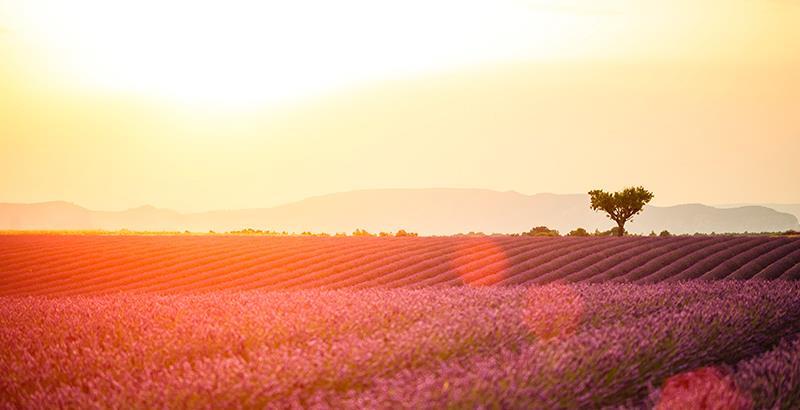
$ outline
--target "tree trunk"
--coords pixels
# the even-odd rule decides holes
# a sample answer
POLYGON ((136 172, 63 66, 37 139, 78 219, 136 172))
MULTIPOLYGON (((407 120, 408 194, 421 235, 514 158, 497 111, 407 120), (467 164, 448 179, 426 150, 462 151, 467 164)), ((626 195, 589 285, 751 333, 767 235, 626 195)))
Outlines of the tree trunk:
POLYGON ((626 221, 617 221, 618 225, 618 227, 617 236, 621 236, 620 237, 624 236, 625 232, 624 226, 625 222, 626 221))

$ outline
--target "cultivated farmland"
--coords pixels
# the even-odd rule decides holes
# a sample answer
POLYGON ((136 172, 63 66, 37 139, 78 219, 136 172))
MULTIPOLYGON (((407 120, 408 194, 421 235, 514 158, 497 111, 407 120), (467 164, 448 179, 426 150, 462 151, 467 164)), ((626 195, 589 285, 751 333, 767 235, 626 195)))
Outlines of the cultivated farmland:
POLYGON ((797 408, 800 404, 800 349, 795 335, 800 331, 800 288, 796 282, 698 282, 650 285, 592 284, 511 287, 424 289, 307 290, 292 292, 215 292, 198 295, 117 295, 59 298, 32 297, 5 298, 0 305, 0 406, 14 408, 193 408, 210 406, 220 408, 471 408, 482 406, 509 408, 595 408, 605 406, 692 408, 689 404, 712 400, 722 408, 797 408))
POLYGON ((777 279, 792 280, 800 278, 800 238, 731 236, 727 237, 699 237, 549 238, 513 237, 432 237, 409 238, 208 236, 3 235, 0 240, 0 295, 45 295, 49 296, 90 295, 120 292, 177 293, 225 290, 272 290, 425 287, 544 284, 556 281, 581 283, 618 282, 642 284, 697 279, 777 279))
POLYGON ((783 237, 551 238, 503 237, 359 238, 228 236, 194 236, 0 235, 0 408, 572 408, 747 409, 800 407, 800 281, 800 239, 783 237))

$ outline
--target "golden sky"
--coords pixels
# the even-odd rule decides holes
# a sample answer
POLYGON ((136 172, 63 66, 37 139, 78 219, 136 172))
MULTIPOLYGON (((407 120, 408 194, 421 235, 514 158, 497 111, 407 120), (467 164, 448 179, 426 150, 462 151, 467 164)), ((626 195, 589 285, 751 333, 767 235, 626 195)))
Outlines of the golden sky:
POLYGON ((147 204, 184 210, 263 207, 318 194, 367 188, 468 187, 537 192, 572 193, 641 183, 656 192, 656 203, 800 202, 800 7, 794 0, 460 0, 243 2, 0 0, 0 202, 67 200, 95 209, 119 209, 147 204))

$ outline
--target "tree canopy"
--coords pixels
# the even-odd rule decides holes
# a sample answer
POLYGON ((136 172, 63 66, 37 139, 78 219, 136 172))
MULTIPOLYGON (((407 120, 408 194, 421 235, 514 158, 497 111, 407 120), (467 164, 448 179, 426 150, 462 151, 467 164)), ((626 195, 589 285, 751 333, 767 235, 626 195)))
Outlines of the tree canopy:
POLYGON ((616 222, 618 226, 617 236, 621 236, 625 234, 624 224, 642 211, 644 206, 654 198, 653 193, 640 186, 637 187, 629 187, 620 192, 609 193, 602 190, 593 190, 589 192, 591 202, 590 206, 592 210, 600 211, 604 211, 610 219, 616 222))

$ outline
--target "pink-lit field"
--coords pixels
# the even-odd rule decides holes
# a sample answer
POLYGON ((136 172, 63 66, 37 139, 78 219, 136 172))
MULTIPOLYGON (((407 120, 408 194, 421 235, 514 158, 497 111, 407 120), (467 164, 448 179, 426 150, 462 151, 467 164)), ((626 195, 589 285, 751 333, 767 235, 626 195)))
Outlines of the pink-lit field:
POLYGON ((0 296, 39 295, 53 296, 90 295, 121 292, 152 293, 191 293, 224 290, 291 290, 302 289, 430 287, 541 284, 557 281, 653 283, 694 279, 779 279, 792 280, 800 278, 800 238, 734 236, 588 238, 482 237, 428 237, 410 238, 215 236, 0 235, 0 296))
POLYGON ((789 280, 800 276, 800 239, 747 237, 599 238, 345 238, 197 236, 8 236, 0 236, 0 408, 594 408, 609 407, 674 409, 697 408, 745 409, 800 408, 800 283, 789 280))

